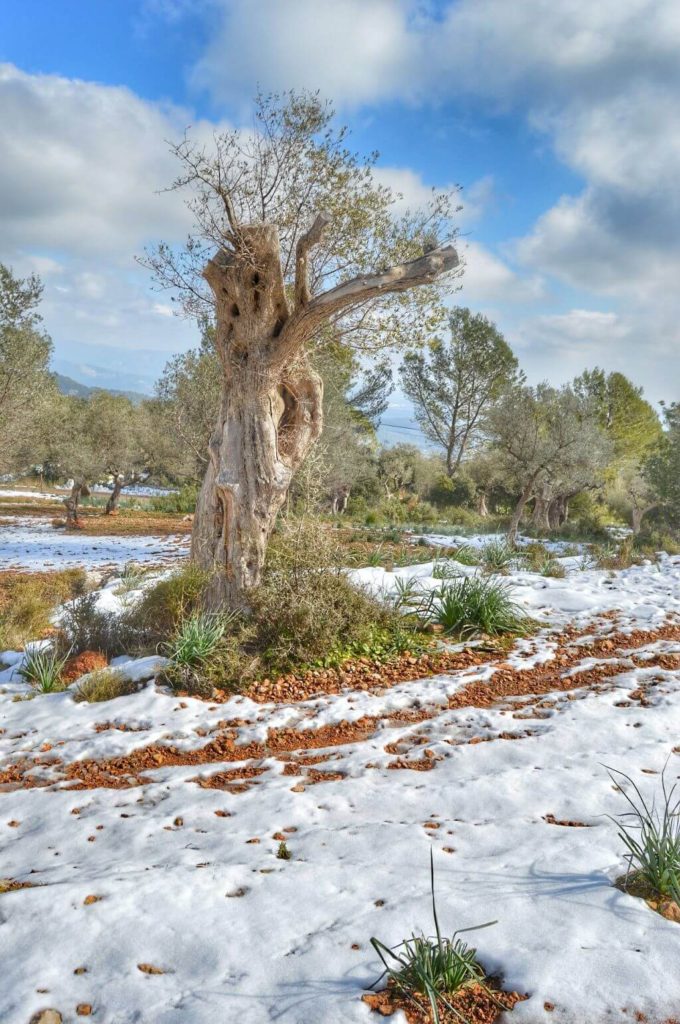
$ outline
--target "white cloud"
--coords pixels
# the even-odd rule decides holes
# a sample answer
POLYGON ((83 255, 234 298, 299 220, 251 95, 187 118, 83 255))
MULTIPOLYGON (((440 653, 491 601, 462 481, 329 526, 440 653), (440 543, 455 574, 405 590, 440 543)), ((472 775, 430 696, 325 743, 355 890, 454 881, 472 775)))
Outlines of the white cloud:
POLYGON ((409 4, 398 0, 310 0, 261 0, 256 5, 249 0, 224 0, 219 24, 213 29, 212 40, 194 72, 194 84, 209 88, 219 100, 250 99, 259 85, 264 89, 317 88, 339 102, 358 103, 384 98, 399 90, 404 77, 412 65, 416 41, 408 30, 409 4))
POLYGON ((461 300, 466 303, 527 303, 541 298, 545 293, 545 283, 536 275, 520 275, 508 264, 485 247, 475 242, 468 242, 461 251, 465 261, 465 272, 461 282, 461 300))
MULTIPOLYGON (((176 170, 166 140, 180 137, 190 120, 188 112, 147 103, 128 90, 49 75, 29 75, 10 65, 0 65, 0 149, 4 155, 0 165, 0 258, 22 275, 37 271, 46 286, 41 311, 59 352, 75 342, 90 345, 94 362, 99 344, 136 350, 142 345, 171 353, 192 343, 195 333, 185 322, 161 318, 148 274, 136 265, 134 258, 150 241, 181 239, 192 220, 178 193, 156 193, 171 182, 176 170)), ((212 127, 198 123, 197 134, 205 133, 212 127)))

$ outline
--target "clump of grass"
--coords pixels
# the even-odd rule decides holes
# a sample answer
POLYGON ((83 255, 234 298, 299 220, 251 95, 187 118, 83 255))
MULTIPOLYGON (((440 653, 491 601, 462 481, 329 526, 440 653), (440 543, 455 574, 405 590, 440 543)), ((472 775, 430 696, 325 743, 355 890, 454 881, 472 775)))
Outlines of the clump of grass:
POLYGON ((393 947, 389 947, 373 936, 370 941, 385 969, 375 985, 387 976, 396 987, 418 1006, 415 994, 424 995, 429 1001, 434 1024, 440 1024, 440 1006, 450 1010, 461 1020, 461 1015, 450 1002, 450 997, 472 985, 481 985, 488 996, 492 994, 484 984, 485 972, 477 960, 477 951, 458 936, 467 932, 491 926, 495 921, 457 931, 449 938, 442 936, 438 919, 435 896, 433 854, 430 850, 430 874, 432 907, 435 936, 414 935, 393 947))
POLYGON ((512 567, 517 557, 515 550, 503 540, 493 540, 486 543, 481 550, 481 564, 486 572, 506 575, 512 567))
POLYGON ((630 534, 618 544, 608 544, 593 547, 593 552, 596 562, 596 566, 601 569, 612 570, 622 570, 640 562, 642 557, 635 547, 635 538, 630 534))
POLYGON ((114 669, 100 669, 91 673, 76 686, 73 696, 76 702, 98 703, 111 700, 121 696, 126 696, 137 692, 139 684, 128 679, 114 669))
POLYGON ((385 593, 385 599, 395 611, 412 609, 419 604, 422 595, 418 586, 417 577, 395 577, 392 592, 385 593))
POLYGON ((566 569, 556 558, 549 558, 539 570, 544 577, 563 578, 566 576, 566 569))
POLYGON ((194 513, 198 494, 198 486, 192 482, 184 485, 177 491, 166 495, 161 495, 151 498, 149 506, 152 510, 158 512, 191 514, 194 513))
POLYGON ((479 552, 470 545, 464 544, 454 549, 450 556, 454 561, 467 566, 475 566, 479 564, 480 559, 479 552))
POLYGON ((485 634, 493 637, 506 634, 526 635, 532 627, 532 622, 511 599, 509 588, 504 583, 496 579, 477 576, 467 576, 444 584, 430 595, 425 610, 426 619, 442 627, 444 632, 448 635, 466 639, 475 634, 485 634))
POLYGON ((610 818, 619 828, 618 836, 626 846, 628 866, 624 888, 632 878, 646 882, 656 893, 674 900, 680 907, 680 795, 676 796, 677 782, 670 787, 666 779, 667 763, 661 775, 661 789, 660 800, 655 796, 651 803, 646 800, 633 779, 624 772, 610 768, 606 768, 616 788, 624 797, 631 810, 610 818), (627 783, 632 793, 627 791, 623 783, 627 783))
POLYGON ((56 572, 36 574, 8 572, 0 574, 0 649, 20 649, 29 641, 40 637, 51 629, 51 616, 58 605, 84 591, 86 577, 84 571, 78 568, 56 572))
POLYGON ((222 615, 202 612, 195 612, 178 623, 170 639, 158 649, 169 658, 171 663, 163 672, 162 679, 175 690, 183 690, 193 696, 211 698, 216 684, 231 687, 246 663, 247 657, 241 646, 249 634, 247 627, 243 626, 235 613, 222 615), (230 635, 226 632, 231 627, 232 631, 230 635))
POLYGON ((521 550, 521 562, 530 571, 535 572, 547 577, 563 578, 566 574, 564 567, 542 543, 532 542, 521 550))
POLYGON ((44 694, 58 692, 65 688, 61 678, 68 656, 60 656, 53 647, 39 649, 32 649, 27 653, 19 670, 19 675, 37 691, 44 694))
POLYGON ((120 583, 116 592, 119 594, 125 595, 141 588, 147 571, 143 566, 133 562, 127 562, 120 577, 120 583))
POLYGON ((445 580, 455 579, 460 576, 460 572, 455 563, 448 560, 437 560, 432 571, 432 577, 436 579, 445 580))
POLYGON ((208 613, 196 612, 179 623, 171 639, 162 646, 163 653, 177 666, 195 668, 204 663, 217 649, 224 635, 229 619, 208 613))
POLYGON ((276 857, 283 860, 288 860, 292 859, 292 854, 287 845, 285 841, 281 841, 278 847, 276 857))

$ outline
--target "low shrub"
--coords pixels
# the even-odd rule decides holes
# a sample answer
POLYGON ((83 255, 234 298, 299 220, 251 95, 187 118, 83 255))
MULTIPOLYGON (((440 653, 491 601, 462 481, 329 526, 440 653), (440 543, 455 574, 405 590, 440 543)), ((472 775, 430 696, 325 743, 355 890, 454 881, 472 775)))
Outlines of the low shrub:
POLYGON ((384 966, 384 972, 375 983, 376 986, 386 975, 396 988, 409 998, 420 1008, 419 1003, 413 998, 416 993, 425 996, 429 1002, 434 1024, 440 1024, 442 1008, 452 1011, 457 1019, 461 1019, 459 1012, 450 1004, 450 998, 463 989, 472 985, 478 985, 485 989, 485 972, 477 960, 477 950, 458 937, 463 933, 491 926, 495 921, 457 931, 449 938, 442 936, 438 920, 435 895, 433 855, 430 850, 430 869, 432 908, 435 931, 435 936, 413 935, 396 946, 389 947, 375 937, 371 938, 370 942, 384 966))
POLYGON ((680 795, 676 795, 678 783, 669 786, 666 777, 667 763, 661 776, 661 799, 654 797, 651 803, 645 799, 639 788, 630 776, 619 770, 606 768, 618 792, 625 798, 630 810, 610 818, 619 828, 618 836, 626 846, 628 866, 626 883, 636 878, 648 884, 657 894, 673 899, 680 907, 680 795), (626 790, 625 783, 629 786, 632 794, 626 790))
POLYGON ((137 632, 139 640, 152 647, 167 640, 173 633, 179 623, 200 609, 201 596, 209 580, 209 573, 190 564, 170 574, 145 591, 141 599, 126 615, 128 627, 137 632))
POLYGON ((139 688, 139 684, 126 678, 119 672, 114 669, 107 668, 94 671, 75 687, 73 698, 77 702, 99 703, 135 693, 139 688))
POLYGON ((22 664, 18 671, 20 676, 36 690, 41 693, 51 693, 63 690, 65 685, 61 679, 61 675, 67 660, 68 656, 60 656, 53 647, 38 649, 33 649, 26 655, 22 664))
POLYGON ((198 495, 198 485, 194 483, 185 483, 176 491, 170 494, 153 497, 149 502, 149 506, 153 511, 180 514, 194 514, 198 495))
POLYGON ((61 633, 61 647, 74 655, 88 651, 101 653, 109 658, 129 652, 134 646, 132 642, 133 631, 129 628, 124 616, 100 610, 96 593, 82 595, 65 606, 60 623, 61 633))
POLYGON ((475 634, 483 634, 494 637, 507 634, 524 635, 531 631, 533 623, 512 600, 508 587, 501 581, 474 575, 447 582, 429 595, 423 613, 428 620, 442 627, 445 634, 465 639, 475 634))

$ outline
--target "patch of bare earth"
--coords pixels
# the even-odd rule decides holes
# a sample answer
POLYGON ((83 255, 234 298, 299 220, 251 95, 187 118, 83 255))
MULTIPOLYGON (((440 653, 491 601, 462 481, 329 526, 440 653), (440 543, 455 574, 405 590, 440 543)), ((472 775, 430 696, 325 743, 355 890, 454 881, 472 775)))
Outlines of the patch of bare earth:
MULTIPOLYGON (((492 983, 486 982, 489 987, 478 985, 469 986, 445 998, 454 1009, 449 1009, 442 1003, 439 1008, 441 1024, 460 1024, 462 1019, 470 1024, 494 1024, 504 1012, 512 1010, 517 1003, 528 999, 527 995, 491 987, 492 983)), ((391 982, 383 991, 363 995, 362 1000, 375 1012, 384 1017, 391 1016, 399 1011, 403 1012, 409 1024, 433 1024, 433 1017, 428 998, 418 993, 411 995, 402 991, 391 982)))
MULTIPOLYGON (((496 707, 516 713, 520 717, 539 717, 558 712, 562 703, 576 698, 586 691, 600 693, 613 686, 612 679, 635 667, 635 652, 658 641, 680 641, 680 623, 670 623, 654 631, 616 632, 594 639, 569 629, 555 636, 557 648, 551 661, 527 668, 512 666, 499 654, 490 656, 474 650, 404 659, 390 671, 382 687, 446 672, 462 672, 474 675, 450 696, 445 704, 423 704, 417 699, 412 707, 310 729, 270 729, 264 742, 240 742, 242 729, 250 724, 238 718, 218 723, 218 732, 202 747, 185 751, 167 743, 141 747, 127 755, 103 760, 90 759, 64 764, 53 753, 19 760, 0 771, 0 788, 45 786, 64 781, 73 789, 122 788, 141 785, 151 780, 144 773, 161 768, 227 762, 259 762, 272 756, 293 763, 284 769, 289 775, 303 770, 310 782, 338 780, 345 777, 341 770, 323 771, 301 760, 309 751, 360 744, 376 734, 377 728, 424 723, 436 718, 443 710, 496 707), (492 664, 492 673, 484 680, 474 678, 475 668, 492 664), (561 694, 566 696, 545 701, 546 694, 561 694), (589 667, 580 667, 586 658, 589 667)), ((430 771, 442 757, 429 749, 426 727, 386 746, 386 752, 397 755, 388 768, 430 771)), ((648 673, 649 668, 677 666, 679 659, 674 653, 645 651, 644 664, 648 674, 616 707, 646 706, 655 688, 667 684, 667 676, 648 673)), ((325 678, 330 690, 366 689, 365 674, 375 675, 371 662, 355 672, 325 678)), ((448 739, 452 745, 523 739, 534 734, 528 729, 448 739)), ((226 784, 247 786, 255 776, 255 772, 246 779, 225 779, 226 784)), ((306 683, 292 700, 309 695, 306 683)), ((314 673, 308 684, 319 682, 314 673)))
POLYGON ((652 886, 638 873, 634 873, 618 878, 614 883, 616 887, 628 894, 644 900, 651 909, 668 920, 680 924, 680 904, 673 899, 660 893, 652 886))

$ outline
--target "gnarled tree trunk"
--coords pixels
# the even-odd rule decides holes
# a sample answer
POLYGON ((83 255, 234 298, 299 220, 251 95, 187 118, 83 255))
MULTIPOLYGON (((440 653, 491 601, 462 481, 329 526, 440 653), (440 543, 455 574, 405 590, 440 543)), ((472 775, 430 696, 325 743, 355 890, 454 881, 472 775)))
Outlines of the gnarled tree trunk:
POLYGON ((105 509, 105 514, 109 515, 117 511, 119 501, 121 493, 125 484, 125 477, 121 474, 117 474, 114 479, 113 491, 107 501, 105 509))
POLYGON ((532 519, 532 525, 539 530, 547 532, 550 528, 549 515, 550 502, 547 495, 547 491, 541 489, 536 493, 532 519))
POLYGON ((516 545, 517 535, 524 510, 533 493, 537 474, 534 474, 525 484, 514 510, 508 528, 507 537, 508 543, 514 547, 516 545))
POLYGON ((205 602, 211 607, 244 605, 249 590, 259 582, 267 546, 277 515, 286 499, 293 475, 322 431, 323 381, 311 370, 303 353, 293 350, 289 361, 279 359, 279 337, 290 314, 280 266, 278 234, 273 225, 247 229, 252 259, 238 261, 222 256, 210 261, 205 275, 215 295, 217 316, 216 345, 223 369, 222 397, 217 422, 209 446, 210 461, 198 499, 194 521, 191 552, 193 561, 213 574, 205 602))
POLYGON ((323 385, 306 358, 307 346, 332 317, 381 295, 429 283, 459 262, 453 247, 436 250, 418 260, 346 282, 315 297, 310 294, 307 265, 310 249, 321 241, 330 217, 320 213, 307 233, 297 243, 295 286, 289 298, 282 275, 278 230, 274 224, 233 225, 235 252, 221 251, 207 264, 204 275, 214 293, 216 318, 215 342, 223 373, 221 405, 209 448, 209 463, 197 503, 192 536, 192 561, 212 574, 205 600, 208 607, 247 607, 248 592, 259 583, 269 538, 295 473, 321 434, 323 385))
POLYGON ((68 498, 64 499, 64 503, 66 510, 66 526, 69 528, 77 528, 81 525, 78 513, 80 499, 84 496, 88 496, 90 492, 84 480, 76 480, 73 484, 68 498))

